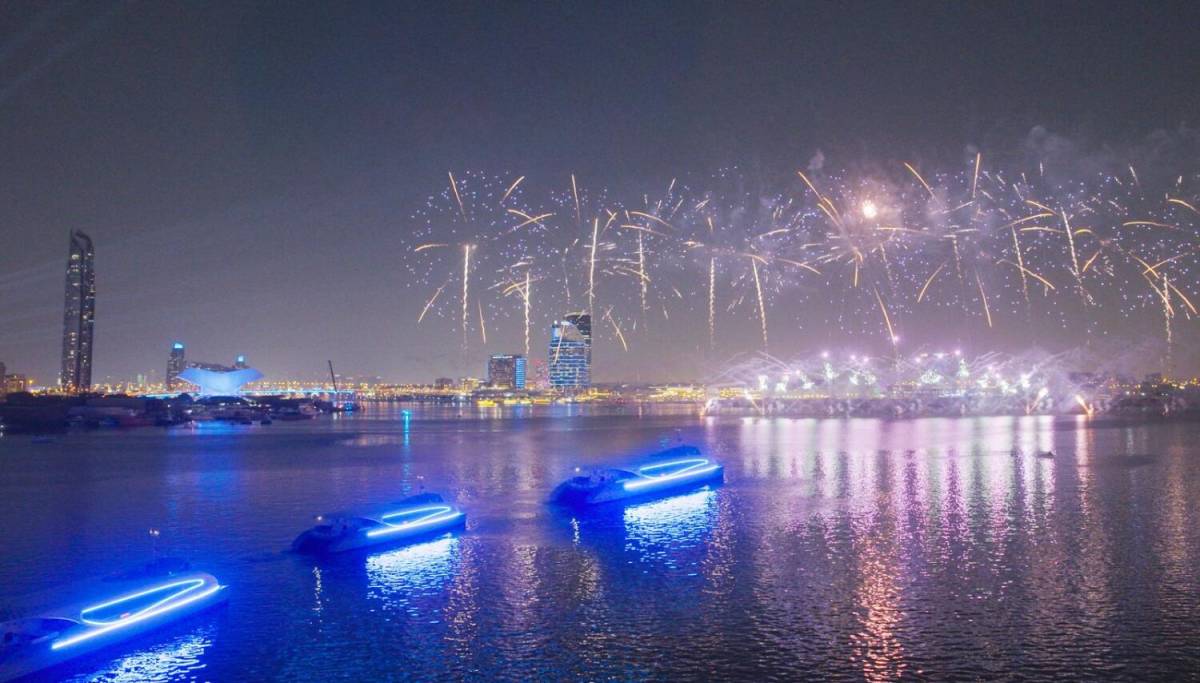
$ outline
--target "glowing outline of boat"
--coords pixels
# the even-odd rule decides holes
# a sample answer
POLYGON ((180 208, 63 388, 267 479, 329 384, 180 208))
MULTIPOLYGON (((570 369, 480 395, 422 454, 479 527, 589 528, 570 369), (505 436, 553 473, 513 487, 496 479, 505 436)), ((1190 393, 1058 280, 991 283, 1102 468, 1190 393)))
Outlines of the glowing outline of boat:
POLYGON ((318 524, 302 533, 293 541, 292 548, 295 552, 312 554, 335 553, 370 547, 386 543, 409 542, 428 539, 436 535, 465 527, 466 513, 445 502, 439 494, 425 493, 409 497, 390 506, 381 512, 360 512, 346 511, 323 514, 317 517, 318 524))
POLYGON ((48 669, 77 657, 113 646, 221 604, 225 601, 224 587, 212 575, 199 571, 168 576, 151 585, 125 590, 106 600, 76 604, 50 611, 38 616, 15 619, 0 624, 4 633, 0 648, 0 680, 10 680, 48 669), (111 609, 161 593, 165 595, 129 611, 112 613, 111 609))
POLYGON ((551 502, 570 506, 591 505, 669 493, 723 481, 723 466, 702 456, 699 449, 693 446, 679 446, 651 455, 651 462, 631 470, 609 468, 596 470, 589 475, 572 477, 555 488, 551 495, 551 502))

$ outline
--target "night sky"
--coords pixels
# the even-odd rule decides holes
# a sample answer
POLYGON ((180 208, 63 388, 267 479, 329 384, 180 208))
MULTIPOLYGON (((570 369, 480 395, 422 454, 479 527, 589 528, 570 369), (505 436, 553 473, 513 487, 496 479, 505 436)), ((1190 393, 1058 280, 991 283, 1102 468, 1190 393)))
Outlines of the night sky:
MULTIPOLYGON (((989 163, 1021 163, 1032 139, 1052 139, 1082 160, 1116 158, 1164 135, 1192 139, 1200 111, 1199 3, 603 3, 192 3, 95 1, 69 3, 7 2, 0 9, 0 362, 49 384, 57 374, 68 229, 90 232, 97 247, 96 381, 163 372, 170 343, 182 339, 194 360, 227 361, 242 352, 270 377, 318 375, 331 358, 342 372, 421 382, 439 375, 482 374, 485 353, 520 350, 522 327, 509 311, 492 322, 486 347, 475 331, 464 363, 452 303, 417 326, 417 315, 440 281, 414 282, 409 266, 415 212, 447 188, 447 171, 525 177, 530 193, 569 193, 571 173, 595 196, 633 198, 680 177, 697 186, 720 168, 791 184, 819 151, 827 166, 854 169, 911 161, 925 168, 960 166, 980 149, 989 163)), ((704 376, 699 364, 756 347, 754 310, 744 307, 722 316, 729 334, 716 352, 700 353, 693 339, 705 326, 694 314, 631 336, 628 354, 609 334, 597 338, 596 377, 602 381, 704 376)), ((772 351, 787 356, 846 339, 788 321, 815 318, 783 293, 773 300, 772 351)), ((534 355, 541 356, 552 313, 537 312, 534 355)), ((1018 329, 993 341, 1010 349, 1030 336, 1018 329)), ((956 334, 954 341, 984 349, 993 339, 956 334)), ((1196 173, 1200 159, 1184 157, 1190 168, 1163 168, 1161 174, 1196 173)), ((1176 331, 1186 343, 1195 324, 1179 317, 1176 331)))

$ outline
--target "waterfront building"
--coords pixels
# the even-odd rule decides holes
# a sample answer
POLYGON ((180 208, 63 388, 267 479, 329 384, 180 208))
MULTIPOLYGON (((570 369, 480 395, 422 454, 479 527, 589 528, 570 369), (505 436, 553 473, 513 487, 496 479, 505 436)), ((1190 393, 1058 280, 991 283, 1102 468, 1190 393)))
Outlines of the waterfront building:
POLYGON ((435 389, 444 391, 453 389, 455 385, 455 381, 451 378, 445 377, 440 377, 435 379, 434 386, 435 389))
POLYGON ((0 361, 0 398, 4 397, 7 393, 6 382, 6 367, 4 363, 0 361))
POLYGON ((179 380, 179 376, 186 368, 185 347, 183 343, 179 342, 174 342, 168 358, 165 383, 167 391, 172 392, 178 390, 182 384, 179 380))
POLYGON ((83 232, 76 230, 70 233, 69 252, 66 272, 64 318, 61 360, 60 385, 64 391, 76 393, 88 391, 91 386, 93 351, 93 338, 95 311, 95 297, 94 248, 91 238, 83 232))
POLYGON ((526 382, 526 360, 523 355, 515 354, 494 354, 489 357, 488 366, 488 385, 494 388, 502 388, 524 390, 526 382))
POLYGON ((564 391, 573 391, 585 389, 591 384, 591 315, 580 313, 565 316, 563 320, 553 323, 548 357, 549 379, 551 388, 564 391))
POLYGON ((252 368, 237 369, 228 367, 205 364, 195 363, 190 365, 180 373, 179 379, 196 386, 200 395, 205 396, 232 396, 237 394, 245 384, 259 380, 264 376, 260 371, 252 368))
POLYGON ((17 373, 6 374, 3 390, 5 394, 9 394, 28 391, 29 385, 29 381, 26 375, 17 373))

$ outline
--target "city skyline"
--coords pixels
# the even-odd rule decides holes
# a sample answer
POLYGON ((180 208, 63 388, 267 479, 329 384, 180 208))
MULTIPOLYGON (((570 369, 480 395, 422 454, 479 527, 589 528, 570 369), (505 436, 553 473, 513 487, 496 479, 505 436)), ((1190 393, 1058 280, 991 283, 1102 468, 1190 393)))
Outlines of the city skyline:
MULTIPOLYGON (((11 5, 9 48, 0 64, 0 137, 12 152, 0 175, 14 196, 0 211, 1 356, 10 368, 52 385, 63 366, 49 349, 62 330, 60 231, 78 228, 97 239, 101 321, 94 349, 93 379, 163 376, 162 349, 179 338, 217 358, 247 352, 268 376, 320 376, 328 358, 346 372, 401 381, 482 373, 480 358, 527 348, 526 329, 541 331, 567 312, 585 310, 594 317, 594 381, 698 380, 740 353, 762 350, 787 358, 842 347, 873 354, 955 346, 978 353, 1122 344, 1141 369, 1193 374, 1200 366, 1192 311, 1195 255, 1174 256, 1196 226, 1196 95, 1189 82, 1200 67, 1185 30, 1197 8, 1174 3, 1170 12, 1117 6, 1099 26, 1085 8, 1032 5, 1010 17, 991 8, 871 5, 871 23, 822 8, 759 7, 729 18, 716 6, 671 7, 479 9, 493 28, 477 45, 461 40, 460 13, 370 5, 279 11, 252 3, 138 10, 106 2, 51 10, 11 5), (863 218, 867 189, 874 216, 904 206, 906 223, 878 227, 913 229, 929 195, 989 203, 981 219, 993 240, 961 245, 973 262, 946 261, 960 242, 945 238, 937 250, 873 252, 867 262, 808 263, 795 255, 813 233, 837 237, 813 191, 863 218), (1025 263, 1004 230, 1003 213, 1051 197, 1078 231, 1096 206, 1123 205, 1074 249, 1059 217, 1018 236, 1042 260, 1025 263), (768 253, 754 225, 778 198, 804 208, 803 229, 768 253), (592 218, 646 209, 669 199, 690 217, 666 227, 625 213, 592 243, 592 218), (793 260, 820 269, 822 280, 743 257, 747 253, 793 260), (424 56, 443 48, 460 57, 415 69, 424 56), (107 133, 78 141, 62 133, 97 124, 107 133), (1165 262, 1147 283, 1133 257, 1165 262), (715 239, 708 241, 700 203, 709 195, 715 239), (143 65, 137 75, 104 68, 125 59, 143 65), (492 85, 510 77, 526 85, 521 95, 492 85), (509 205, 488 203, 516 183, 509 205), (524 38, 531 27, 547 29, 532 46, 524 38), (460 279, 464 244, 471 270, 460 279), (1091 260, 1116 235, 1117 247, 1091 260), (1055 285, 1048 294, 1033 274, 1055 285)), ((979 228, 965 209, 935 226, 942 237, 979 228)))

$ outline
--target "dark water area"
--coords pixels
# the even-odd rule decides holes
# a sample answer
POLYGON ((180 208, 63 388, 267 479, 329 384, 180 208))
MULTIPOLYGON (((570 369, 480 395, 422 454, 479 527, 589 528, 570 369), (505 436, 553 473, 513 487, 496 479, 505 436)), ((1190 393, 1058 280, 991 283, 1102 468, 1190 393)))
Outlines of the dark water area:
POLYGON ((387 408, 358 415, 296 423, 73 433, 42 440, 13 434, 0 439, 0 610, 19 615, 33 594, 148 560, 154 551, 147 529, 160 529, 159 553, 184 556, 228 585, 228 606, 56 671, 56 677, 111 680, 700 680, 1085 678, 1200 679, 1200 424, 1090 424, 1081 418, 1013 417, 885 421, 698 417, 694 414, 458 419, 418 412, 408 424, 387 408), (587 514, 567 514, 544 504, 549 490, 580 467, 622 462, 679 440, 697 444, 726 465, 725 486, 587 514), (422 544, 316 560, 284 552, 317 513, 396 500, 421 488, 443 492, 469 513, 465 533, 422 544))

